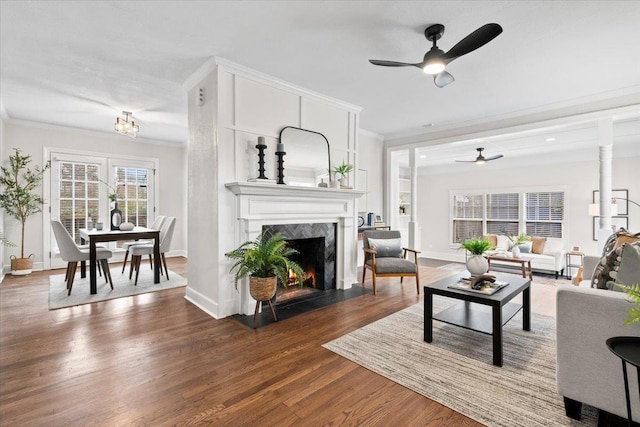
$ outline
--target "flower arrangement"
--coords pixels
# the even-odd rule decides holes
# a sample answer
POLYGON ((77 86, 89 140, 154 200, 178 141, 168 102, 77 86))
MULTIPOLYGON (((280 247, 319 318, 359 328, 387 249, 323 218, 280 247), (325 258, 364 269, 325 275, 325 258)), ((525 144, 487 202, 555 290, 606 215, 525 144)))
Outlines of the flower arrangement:
POLYGON ((507 233, 506 235, 509 240, 512 244, 512 246, 518 246, 522 244, 527 241, 531 241, 531 237, 527 235, 524 233, 522 233, 515 237, 507 233))
POLYGON ((352 164, 348 164, 343 161, 340 165, 334 167, 332 171, 336 176, 340 174, 341 178, 346 178, 349 173, 353 171, 354 167, 352 164))

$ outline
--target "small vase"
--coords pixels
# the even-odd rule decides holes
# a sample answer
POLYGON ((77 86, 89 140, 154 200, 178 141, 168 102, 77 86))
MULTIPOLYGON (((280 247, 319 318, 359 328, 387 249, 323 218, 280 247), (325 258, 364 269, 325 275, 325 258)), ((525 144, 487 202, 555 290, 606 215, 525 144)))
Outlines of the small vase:
POLYGON ((110 216, 111 220, 111 230, 119 230, 119 227, 122 222, 122 214, 121 210, 118 209, 118 204, 116 200, 114 210, 111 210, 110 216))
POLYGON ((340 188, 340 181, 339 181, 335 179, 331 181, 330 182, 330 188, 340 188))
POLYGON ((514 246, 512 249, 512 256, 515 258, 519 258, 520 252, 520 250, 518 246, 514 246))
POLYGON ((466 264, 467 270, 473 275, 479 275, 484 274, 488 271, 489 267, 488 262, 484 256, 480 255, 472 255, 467 259, 466 264))
POLYGON ((343 189, 344 188, 348 186, 348 181, 347 177, 342 177, 340 180, 340 185, 343 189))

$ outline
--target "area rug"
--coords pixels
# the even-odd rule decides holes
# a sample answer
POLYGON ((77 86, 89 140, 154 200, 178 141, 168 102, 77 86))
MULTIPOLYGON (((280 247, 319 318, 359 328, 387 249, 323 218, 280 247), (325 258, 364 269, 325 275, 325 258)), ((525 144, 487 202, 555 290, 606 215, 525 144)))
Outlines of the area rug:
MULTIPOLYGON (((562 397, 556 392, 555 322, 553 318, 532 313, 532 327, 530 332, 522 330, 521 312, 504 327, 503 344, 503 367, 492 366, 492 340, 490 336, 443 323, 434 320, 434 340, 431 344, 423 342, 423 305, 419 303, 323 345, 326 348, 364 367, 416 392, 488 426, 595 426, 597 414, 593 408, 585 408, 581 423, 565 416, 562 397)), ((455 301, 434 295, 434 312, 440 312, 455 301)))
POLYGON ((62 308, 119 298, 134 295, 170 289, 187 285, 187 279, 169 270, 170 281, 165 276, 161 276, 161 281, 157 284, 153 284, 153 272, 149 269, 142 268, 136 286, 134 286, 134 280, 129 280, 128 273, 122 274, 112 269, 113 291, 103 277, 98 277, 97 286, 97 294, 90 295, 89 274, 83 280, 78 274, 74 281, 73 288, 70 296, 67 296, 67 292, 63 273, 59 275, 53 275, 49 277, 49 310, 62 308))

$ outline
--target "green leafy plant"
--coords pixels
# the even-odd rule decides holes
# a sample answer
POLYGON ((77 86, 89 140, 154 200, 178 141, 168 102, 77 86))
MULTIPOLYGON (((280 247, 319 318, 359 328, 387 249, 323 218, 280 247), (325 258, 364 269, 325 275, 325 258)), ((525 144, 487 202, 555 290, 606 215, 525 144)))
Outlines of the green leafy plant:
POLYGON ((464 249, 474 255, 481 255, 488 250, 493 248, 492 247, 491 243, 487 240, 480 239, 476 238, 472 238, 462 242, 460 248, 464 249))
POLYGON ((526 233, 522 233, 517 236, 513 236, 509 234, 507 234, 507 238, 509 239, 513 246, 518 246, 522 244, 527 241, 531 241, 531 237, 525 234, 526 233))
POLYGON ((342 177, 346 177, 349 173, 353 171, 354 167, 352 164, 348 164, 348 163, 343 162, 339 165, 334 167, 332 171, 336 176, 339 175, 342 177))
POLYGON ((269 236, 269 233, 263 233, 254 240, 245 242, 237 248, 225 254, 226 257, 236 261, 229 271, 235 274, 234 283, 236 290, 238 281, 245 277, 250 276, 264 278, 277 276, 282 285, 287 284, 290 270, 294 273, 301 287, 306 274, 296 262, 289 260, 289 256, 299 253, 295 249, 288 247, 284 238, 279 232, 269 236))
POLYGON ((0 245, 10 247, 15 247, 15 244, 8 240, 4 235, 4 233, 0 232, 0 245))
POLYGON ((2 191, 0 194, 0 206, 11 216, 21 222, 21 235, 20 258, 24 258, 25 228, 25 224, 28 218, 37 213, 41 212, 44 200, 35 190, 41 183, 45 172, 48 166, 42 168, 38 166, 31 169, 28 166, 31 161, 31 155, 23 155, 20 149, 14 147, 14 154, 9 157, 9 167, 1 166, 0 185, 2 191))
POLYGON ((112 186, 106 182, 101 180, 98 181, 100 182, 106 186, 107 186, 108 190, 108 197, 111 202, 116 202, 117 200, 117 192, 116 188, 112 186))
POLYGON ((628 318, 624 324, 627 325, 634 323, 640 323, 640 284, 631 285, 629 286, 622 284, 615 283, 615 285, 621 289, 626 292, 630 299, 633 306, 628 313, 628 318))

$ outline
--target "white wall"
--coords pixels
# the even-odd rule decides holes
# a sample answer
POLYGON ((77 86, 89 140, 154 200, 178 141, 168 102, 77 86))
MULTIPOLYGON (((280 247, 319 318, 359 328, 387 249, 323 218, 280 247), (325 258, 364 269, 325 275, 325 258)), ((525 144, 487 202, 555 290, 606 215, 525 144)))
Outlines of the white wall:
MULTIPOLYGON (((5 159, 5 125, 4 110, 1 104, 0 106, 0 159, 5 159)), ((4 210, 0 209, 0 232, 5 231, 4 220, 5 215, 4 210)), ((0 263, 4 264, 5 254, 7 251, 4 246, 0 244, 0 263)), ((4 278, 4 268, 0 268, 0 283, 4 278)))
POLYGON ((384 174, 383 151, 384 137, 375 133, 360 129, 358 135, 357 158, 357 168, 360 172, 359 178, 366 175, 366 182, 358 182, 358 189, 367 190, 367 195, 360 200, 358 207, 358 211, 363 212, 373 212, 382 214, 383 210, 383 196, 384 174))
MULTIPOLYGON (((464 254, 449 247, 450 235, 450 190, 473 190, 486 191, 497 190, 534 191, 557 187, 566 187, 565 202, 566 213, 565 230, 565 245, 567 249, 578 244, 586 254, 597 254, 597 242, 592 240, 593 226, 593 217, 588 216, 588 206, 592 201, 592 191, 598 189, 599 181, 599 166, 597 160, 588 162, 567 162, 563 164, 543 164, 533 167, 514 169, 498 169, 486 168, 490 163, 482 166, 470 165, 467 173, 424 175, 418 177, 418 219, 421 225, 422 256, 432 258, 460 261, 464 259, 464 254)), ((629 189, 629 199, 640 202, 640 173, 638 169, 640 157, 613 159, 613 189, 629 189)), ((640 232, 640 210, 637 206, 629 205, 629 229, 640 232)))
MULTIPOLYGON (((159 158, 159 179, 157 185, 160 190, 156 206, 159 214, 177 217, 177 224, 172 242, 172 253, 185 254, 186 244, 184 232, 186 220, 184 213, 186 198, 184 191, 186 178, 184 167, 184 157, 185 147, 175 147, 146 143, 116 134, 109 134, 35 123, 9 120, 5 125, 5 138, 2 162, 6 164, 9 155, 13 152, 13 148, 19 148, 26 154, 32 155, 32 165, 44 165, 43 152, 45 147, 118 155, 122 154, 147 158, 159 158)), ((29 218, 26 225, 26 238, 25 252, 35 254, 34 268, 42 267, 43 260, 43 234, 51 232, 43 229, 43 218, 41 213, 29 218)), ((19 222, 5 216, 4 229, 11 241, 20 243, 19 222)), ((7 248, 2 259, 5 266, 9 263, 9 256, 15 253, 16 248, 7 248)), ((50 192, 47 187, 43 192, 43 196, 48 202, 50 192)))

